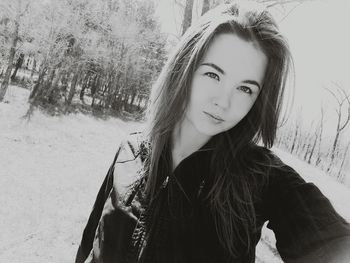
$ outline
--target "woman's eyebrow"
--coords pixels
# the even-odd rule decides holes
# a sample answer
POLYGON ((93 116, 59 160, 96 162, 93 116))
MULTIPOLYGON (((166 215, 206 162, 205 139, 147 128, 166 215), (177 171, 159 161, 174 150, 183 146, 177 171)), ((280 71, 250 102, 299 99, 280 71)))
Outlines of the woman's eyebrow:
POLYGON ((224 70, 220 68, 220 67, 215 64, 211 63, 203 63, 200 65, 204 65, 209 66, 213 68, 219 72, 224 75, 225 74, 224 70))
POLYGON ((255 85, 257 86, 260 91, 261 89, 261 88, 258 82, 254 80, 245 80, 241 82, 244 83, 255 85))
MULTIPOLYGON (((213 63, 202 63, 201 66, 203 65, 208 66, 213 68, 222 74, 225 75, 225 71, 215 64, 213 63)), ((244 83, 245 83, 257 86, 259 90, 261 90, 261 86, 260 85, 257 81, 253 80, 245 80, 241 82, 244 83)))

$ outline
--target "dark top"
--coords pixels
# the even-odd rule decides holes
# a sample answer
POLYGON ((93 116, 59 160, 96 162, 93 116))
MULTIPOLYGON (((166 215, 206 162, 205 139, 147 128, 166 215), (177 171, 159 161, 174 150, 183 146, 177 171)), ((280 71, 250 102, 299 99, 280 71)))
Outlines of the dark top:
MULTIPOLYGON (((123 141, 109 170, 99 192, 84 232, 75 262, 184 262, 255 262, 255 250, 251 249, 247 254, 243 242, 240 256, 233 259, 220 243, 209 203, 204 197, 212 184, 209 164, 212 151, 210 142, 180 162, 172 174, 160 189, 158 206, 161 212, 157 223, 158 239, 149 241, 142 218, 146 213, 141 204, 140 191, 144 184, 143 180, 137 181, 144 156, 144 140, 138 135, 131 135, 127 140, 123 141), (172 207, 182 209, 181 217, 177 217, 172 207), (168 197, 169 192, 175 193, 176 198, 171 200, 168 197), (135 181, 139 182, 132 188, 126 187, 135 181)), ((266 148, 255 146, 252 158, 257 158, 260 152, 268 153, 274 162, 266 174, 268 184, 261 185, 261 191, 255 195, 254 205, 256 216, 256 228, 252 232, 253 248, 259 242, 262 225, 269 220, 267 227, 273 230, 277 241, 276 246, 284 262, 350 262, 347 251, 350 246, 350 226, 333 208, 329 201, 314 184, 305 182, 292 168, 284 164, 266 148)))

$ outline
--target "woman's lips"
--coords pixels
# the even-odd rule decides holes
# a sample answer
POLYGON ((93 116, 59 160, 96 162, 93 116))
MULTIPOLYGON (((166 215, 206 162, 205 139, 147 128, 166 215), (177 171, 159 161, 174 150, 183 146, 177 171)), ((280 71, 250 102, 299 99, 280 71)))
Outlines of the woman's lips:
POLYGON ((223 119, 216 115, 214 115, 204 111, 204 113, 218 121, 221 121, 219 122, 225 121, 223 119))

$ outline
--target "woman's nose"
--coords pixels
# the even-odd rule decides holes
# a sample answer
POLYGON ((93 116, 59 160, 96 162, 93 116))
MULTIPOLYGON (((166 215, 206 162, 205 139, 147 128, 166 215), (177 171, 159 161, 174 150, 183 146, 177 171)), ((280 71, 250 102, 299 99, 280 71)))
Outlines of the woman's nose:
POLYGON ((224 91, 226 92, 218 92, 214 98, 213 100, 215 105, 216 105, 222 108, 222 109, 226 109, 230 107, 230 96, 229 92, 224 91))

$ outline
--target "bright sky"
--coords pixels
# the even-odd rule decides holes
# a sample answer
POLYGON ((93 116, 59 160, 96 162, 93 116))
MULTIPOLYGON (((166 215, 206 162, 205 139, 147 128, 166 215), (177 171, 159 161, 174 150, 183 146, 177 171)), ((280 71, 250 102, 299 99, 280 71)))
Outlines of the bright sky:
POLYGON ((349 32, 350 18, 349 14, 350 8, 350 1, 340 0, 321 0, 313 2, 305 2, 293 11, 293 12, 281 25, 289 41, 295 61, 296 73, 296 95, 297 103, 302 104, 305 111, 318 109, 320 101, 331 106, 329 93, 324 90, 322 87, 335 88, 334 81, 350 92, 350 78, 349 69, 350 53, 349 49, 350 45, 350 36, 349 32))
MULTIPOLYGON (((321 104, 325 105, 327 126, 333 131, 336 119, 334 99, 330 95, 324 88, 325 86, 335 91, 335 82, 341 85, 350 95, 350 76, 349 72, 350 54, 350 32, 349 28, 350 24, 350 1, 344 0, 316 0, 312 1, 306 1, 297 7, 284 19, 280 23, 281 29, 289 41, 294 58, 296 71, 295 108, 302 108, 303 118, 308 121, 319 117, 321 104)), ((162 23, 162 30, 173 35, 179 35, 181 27, 181 21, 182 17, 180 4, 176 4, 174 0, 158 0, 157 13, 162 23)), ((282 10, 278 9, 275 14, 281 14, 282 10)), ((196 4, 202 0, 195 0, 196 4)), ((197 14, 200 8, 193 13, 197 14)), ((183 1, 177 0, 177 2, 185 2, 183 1)))

